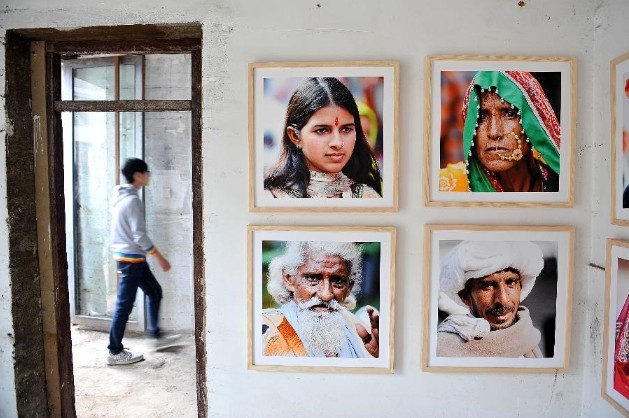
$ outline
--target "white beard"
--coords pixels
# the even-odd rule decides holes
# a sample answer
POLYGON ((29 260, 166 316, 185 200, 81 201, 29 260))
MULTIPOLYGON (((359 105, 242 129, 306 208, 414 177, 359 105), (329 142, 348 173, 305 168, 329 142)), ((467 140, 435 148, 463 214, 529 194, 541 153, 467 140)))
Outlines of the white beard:
POLYGON ((323 302, 316 296, 305 302, 296 302, 298 308, 297 323, 297 333, 304 344, 316 353, 322 353, 327 357, 331 357, 338 356, 341 348, 346 341, 345 329, 345 321, 340 310, 345 308, 334 299, 327 304, 323 302), (322 304, 326 305, 333 311, 315 311, 308 308, 322 304))

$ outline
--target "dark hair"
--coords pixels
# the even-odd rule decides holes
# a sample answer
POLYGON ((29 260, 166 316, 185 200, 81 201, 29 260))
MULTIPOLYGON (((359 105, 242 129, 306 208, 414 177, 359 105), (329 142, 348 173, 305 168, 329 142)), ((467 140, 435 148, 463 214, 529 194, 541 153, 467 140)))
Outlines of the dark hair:
POLYGON ((126 160, 121 170, 121 172, 125 178, 128 183, 133 183, 134 179, 134 173, 138 172, 143 173, 147 172, 148 168, 147 164, 143 160, 136 158, 131 158, 126 160))
POLYGON ((324 78, 310 78, 301 83, 291 97, 287 109, 282 142, 282 152, 278 161, 271 169, 263 181, 265 189, 277 188, 282 189, 295 189, 301 197, 305 197, 307 187, 310 181, 310 173, 305 162, 303 154, 290 139, 287 132, 288 126, 300 131, 315 112, 321 108, 333 104, 346 110, 353 115, 356 132, 356 142, 352 155, 342 171, 346 176, 360 183, 365 183, 381 195, 381 177, 377 162, 362 129, 359 112, 355 100, 348 88, 336 78, 326 77, 324 78))

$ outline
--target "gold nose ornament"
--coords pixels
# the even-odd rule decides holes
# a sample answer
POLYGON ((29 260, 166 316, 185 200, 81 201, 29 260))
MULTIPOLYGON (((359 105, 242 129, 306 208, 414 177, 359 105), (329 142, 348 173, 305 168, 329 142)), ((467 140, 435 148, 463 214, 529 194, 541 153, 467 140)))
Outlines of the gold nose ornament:
POLYGON ((512 134, 515 138, 517 142, 517 146, 518 148, 512 151, 510 157, 509 155, 499 154, 500 159, 504 161, 518 161, 522 159, 523 157, 522 146, 522 142, 520 138, 516 133, 512 131, 512 132, 509 133, 512 134))

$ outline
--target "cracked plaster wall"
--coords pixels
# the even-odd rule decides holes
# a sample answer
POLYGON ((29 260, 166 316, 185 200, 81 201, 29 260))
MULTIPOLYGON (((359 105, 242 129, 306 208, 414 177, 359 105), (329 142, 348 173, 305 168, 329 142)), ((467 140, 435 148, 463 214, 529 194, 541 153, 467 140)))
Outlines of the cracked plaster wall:
MULTIPOLYGON (((598 411, 606 411, 610 406, 600 395, 602 368, 602 359, 604 323, 606 244, 606 238, 612 238, 629 240, 629 228, 610 225, 611 215, 611 148, 610 68, 610 61, 619 56, 629 52, 626 41, 629 37, 629 27, 626 23, 629 16, 629 7, 625 1, 597 1, 592 21, 594 28, 594 50, 592 66, 592 75, 589 79, 591 94, 586 104, 592 126, 589 137, 584 137, 583 146, 584 156, 581 167, 592 167, 585 172, 591 179, 592 187, 585 189, 591 200, 591 220, 588 236, 591 246, 589 257, 590 265, 586 267, 588 283, 584 295, 582 309, 587 310, 587 320, 585 324, 583 345, 585 361, 582 368, 583 378, 583 417, 597 417, 602 415, 598 411)), ((621 415, 614 410, 609 416, 621 415)))
MULTIPOLYGON (((210 416, 293 416, 296 410, 303 416, 317 416, 325 406, 333 416, 416 416, 420 410, 432 416, 471 416, 509 414, 525 417, 556 416, 620 416, 610 405, 600 398, 600 368, 604 272, 593 265, 604 266, 604 238, 629 236, 623 229, 609 226, 609 191, 599 179, 609 179, 608 61, 626 51, 628 7, 622 0, 528 1, 521 7, 516 1, 492 0, 438 2, 380 1, 343 2, 271 0, 266 2, 173 2, 140 0, 131 4, 119 0, 87 6, 77 0, 42 2, 34 0, 5 0, 6 8, 0 11, 0 38, 8 28, 85 26, 200 21, 204 29, 203 52, 204 222, 206 244, 208 384, 210 416), (469 54, 575 56, 578 63, 575 204, 573 208, 494 209, 476 208, 456 209, 424 208, 422 201, 422 181, 424 116, 424 56, 435 54, 469 54), (397 214, 342 216, 334 214, 250 214, 248 208, 247 63, 257 61, 318 60, 389 60, 400 60, 399 166, 400 208, 397 214), (421 373, 420 368, 423 287, 421 275, 423 258, 422 225, 427 223, 513 224, 576 225, 576 236, 570 372, 562 375, 421 373), (246 369, 247 324, 246 311, 246 224, 391 225, 398 227, 396 279, 395 369, 394 375, 271 373, 253 372, 246 369)), ((0 284, 5 285, 7 236, 5 223, 0 226, 0 284)), ((0 155, 0 214, 6 220, 5 152, 0 155)), ((0 401, 11 400, 11 385, 3 368, 0 401)), ((11 351, 11 342, 1 339, 0 350, 11 351)), ((12 328, 5 315, 0 320, 0 328, 12 328)), ((0 297, 0 313, 11 304, 0 297)))

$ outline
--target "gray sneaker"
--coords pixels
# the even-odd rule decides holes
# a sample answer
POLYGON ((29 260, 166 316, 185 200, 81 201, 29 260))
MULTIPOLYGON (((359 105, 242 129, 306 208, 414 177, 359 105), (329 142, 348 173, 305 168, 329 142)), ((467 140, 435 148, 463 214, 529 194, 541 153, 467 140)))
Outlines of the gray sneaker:
POLYGON ((143 354, 133 353, 125 349, 123 349, 120 353, 116 354, 109 353, 107 357, 107 364, 112 366, 117 365, 122 365, 135 363, 144 360, 143 354))
POLYGON ((174 335, 168 335, 162 336, 154 340, 154 343, 153 343, 155 351, 160 351, 175 346, 182 345, 182 335, 176 334, 174 335))

